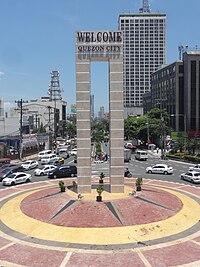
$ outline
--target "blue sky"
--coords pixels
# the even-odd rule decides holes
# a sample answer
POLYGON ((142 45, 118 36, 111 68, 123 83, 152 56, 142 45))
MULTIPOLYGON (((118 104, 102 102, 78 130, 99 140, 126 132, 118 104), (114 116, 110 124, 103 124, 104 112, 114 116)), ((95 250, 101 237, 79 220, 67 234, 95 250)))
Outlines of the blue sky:
MULTIPOLYGON (((113 30, 118 29, 118 17, 120 13, 137 12, 142 5, 142 0, 76 0, 0 0, 0 20, 1 30, 0 53, 0 96, 3 97, 7 107, 14 104, 14 101, 21 99, 27 100, 39 98, 47 95, 50 79, 50 72, 57 69, 60 73, 60 80, 63 98, 67 101, 69 110, 70 105, 75 103, 76 99, 75 78, 75 31, 80 30, 113 30)), ((200 20, 199 9, 200 11, 200 0, 149 0, 152 12, 162 12, 167 14, 167 63, 170 63, 178 59, 178 45, 182 44, 191 47, 197 46, 200 50, 200 36, 199 32, 200 20)), ((102 104, 107 109, 108 90, 107 79, 107 63, 92 63, 92 92, 95 96, 95 108, 97 111, 102 104)))

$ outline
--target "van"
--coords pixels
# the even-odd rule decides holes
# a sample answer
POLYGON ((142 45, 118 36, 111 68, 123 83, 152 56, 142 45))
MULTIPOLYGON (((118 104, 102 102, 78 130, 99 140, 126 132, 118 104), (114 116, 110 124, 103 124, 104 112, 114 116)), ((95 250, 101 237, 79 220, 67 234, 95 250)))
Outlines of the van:
POLYGON ((46 156, 47 155, 52 154, 52 151, 50 150, 44 150, 38 153, 38 160, 40 161, 42 157, 46 156))
POLYGON ((47 154, 47 155, 42 157, 41 160, 41 164, 43 165, 48 164, 50 160, 56 157, 56 154, 47 154))
POLYGON ((148 153, 145 151, 140 150, 142 151, 140 151, 138 150, 135 155, 135 159, 140 160, 145 160, 145 162, 148 158, 148 153))
POLYGON ((131 150, 129 149, 125 149, 124 147, 124 162, 129 162, 131 159, 131 150))

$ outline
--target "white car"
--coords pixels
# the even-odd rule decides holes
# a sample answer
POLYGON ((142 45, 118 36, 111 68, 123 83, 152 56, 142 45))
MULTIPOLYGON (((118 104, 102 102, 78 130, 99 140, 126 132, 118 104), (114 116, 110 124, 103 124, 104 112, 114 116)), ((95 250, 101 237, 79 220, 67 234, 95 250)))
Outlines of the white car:
POLYGON ((72 149, 70 155, 71 153, 71 156, 77 155, 77 148, 73 148, 75 149, 72 149))
POLYGON ((37 167, 38 167, 38 161, 34 160, 30 160, 26 161, 20 165, 22 166, 24 170, 28 170, 33 169, 37 167))
POLYGON ((200 183, 200 172, 192 171, 188 171, 188 172, 181 174, 180 177, 181 179, 189 181, 193 183, 200 183))
POLYGON ((42 165, 46 165, 49 164, 49 161, 57 156, 55 155, 57 154, 50 154, 48 155, 47 155, 41 158, 41 163, 42 165))
POLYGON ((3 179, 2 184, 5 185, 13 185, 29 182, 33 179, 32 178, 31 174, 26 173, 22 172, 15 172, 17 173, 13 173, 8 176, 7 177, 3 179))
POLYGON ((48 174, 49 172, 50 171, 56 168, 56 166, 52 165, 45 165, 47 166, 43 166, 45 167, 40 169, 38 168, 36 169, 34 173, 35 176, 43 176, 48 174))
POLYGON ((196 164, 198 165, 195 165, 191 167, 189 167, 189 171, 193 171, 200 172, 200 164, 196 164))
POLYGON ((157 165, 151 166, 146 168, 146 173, 153 173, 157 174, 155 173, 164 174, 172 174, 173 172, 173 168, 165 164, 155 164, 157 165))
POLYGON ((52 154, 52 151, 50 150, 44 150, 38 153, 38 160, 40 161, 42 157, 46 156, 47 155, 52 154))

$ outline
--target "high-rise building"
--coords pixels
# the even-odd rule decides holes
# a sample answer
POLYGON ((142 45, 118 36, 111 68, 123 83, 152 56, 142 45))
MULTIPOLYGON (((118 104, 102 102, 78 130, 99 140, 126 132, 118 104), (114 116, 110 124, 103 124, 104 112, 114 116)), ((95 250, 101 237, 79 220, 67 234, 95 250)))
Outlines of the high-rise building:
POLYGON ((98 114, 98 118, 103 119, 105 115, 104 110, 104 106, 101 106, 99 111, 98 114))
POLYGON ((123 31, 124 47, 124 98, 125 118, 129 115, 136 116, 143 114, 143 100, 142 95, 145 93, 150 91, 150 81, 151 73, 157 70, 159 66, 165 64, 166 58, 166 14, 160 13, 154 13, 150 11, 148 0, 143 0, 143 7, 139 9, 139 13, 128 13, 119 15, 119 29, 123 31))
POLYGON ((4 103, 3 98, 0 97, 0 116, 4 116, 4 103))
POLYGON ((151 75, 151 98, 152 108, 158 107, 167 111, 170 115, 170 126, 177 131, 187 131, 190 137, 200 137, 200 92, 200 51, 187 48, 181 56, 182 60, 177 61, 163 67, 159 69, 151 75))
POLYGON ((91 112, 91 118, 94 119, 94 95, 91 95, 90 98, 91 112))

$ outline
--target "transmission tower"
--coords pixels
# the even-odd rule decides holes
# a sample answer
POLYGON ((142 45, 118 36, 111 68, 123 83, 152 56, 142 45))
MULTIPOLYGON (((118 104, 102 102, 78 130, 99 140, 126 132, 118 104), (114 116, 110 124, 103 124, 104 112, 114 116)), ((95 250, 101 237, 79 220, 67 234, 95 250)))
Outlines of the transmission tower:
POLYGON ((150 9, 149 1, 147 0, 143 0, 143 4, 142 8, 139 9, 139 12, 142 13, 150 13, 151 12, 150 9))
POLYGON ((61 91, 59 77, 59 71, 53 71, 49 74, 51 74, 51 79, 49 88, 48 92, 50 96, 50 101, 62 100, 61 91))

